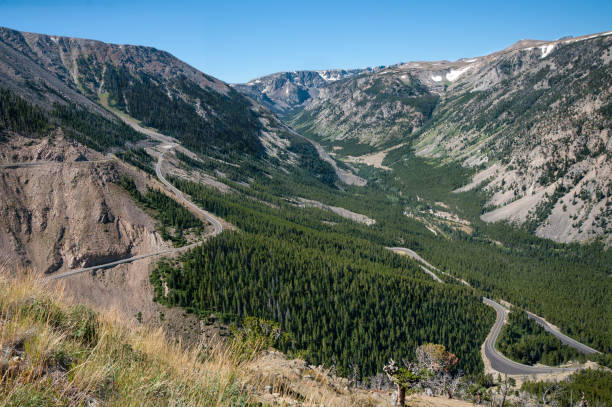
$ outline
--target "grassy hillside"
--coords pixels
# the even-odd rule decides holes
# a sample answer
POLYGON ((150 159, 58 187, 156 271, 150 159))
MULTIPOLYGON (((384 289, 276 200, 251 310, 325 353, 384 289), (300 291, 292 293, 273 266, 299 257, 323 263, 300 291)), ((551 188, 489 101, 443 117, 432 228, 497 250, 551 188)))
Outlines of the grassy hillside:
POLYGON ((231 337, 225 341, 188 348, 166 337, 161 331, 138 324, 129 324, 116 313, 94 311, 82 305, 75 305, 58 286, 50 286, 35 278, 8 276, 0 264, 0 406, 30 407, 57 406, 168 406, 241 407, 279 405, 323 405, 333 407, 356 406, 368 407, 389 406, 391 401, 387 390, 376 392, 351 386, 348 380, 336 376, 328 369, 311 366, 299 359, 290 359, 269 347, 274 344, 278 328, 273 322, 250 318, 238 329, 233 326, 231 337))
POLYGON ((91 405, 130 406, 153 405, 250 406, 250 398, 242 389, 240 378, 241 367, 248 362, 243 349, 238 346, 186 349, 168 340, 161 332, 140 326, 127 325, 110 312, 99 313, 80 305, 74 305, 54 288, 31 279, 15 280, 2 275, 0 279, 0 406, 60 406, 91 405))

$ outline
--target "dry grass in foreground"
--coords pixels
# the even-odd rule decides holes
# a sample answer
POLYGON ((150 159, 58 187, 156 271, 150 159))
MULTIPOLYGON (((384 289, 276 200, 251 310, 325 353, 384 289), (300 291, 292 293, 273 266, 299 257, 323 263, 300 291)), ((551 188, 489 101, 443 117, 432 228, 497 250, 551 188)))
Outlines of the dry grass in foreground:
POLYGON ((347 387, 347 380, 333 376, 325 369, 308 365, 300 360, 290 360, 278 352, 264 351, 265 341, 238 335, 233 340, 210 347, 200 346, 188 348, 168 339, 160 329, 131 325, 112 312, 96 311, 72 302, 67 296, 36 278, 9 276, 0 270, 0 406, 253 406, 257 405, 336 406, 387 406, 391 404, 385 396, 347 387))
POLYGON ((96 406, 100 405, 121 406, 163 405, 176 406, 247 406, 253 403, 245 390, 239 375, 242 366, 250 361, 251 356, 242 344, 219 345, 210 349, 199 347, 187 349, 168 340, 161 331, 127 325, 111 312, 95 312, 81 305, 73 305, 62 293, 52 292, 41 282, 31 278, 16 279, 0 275, 0 406, 96 406))

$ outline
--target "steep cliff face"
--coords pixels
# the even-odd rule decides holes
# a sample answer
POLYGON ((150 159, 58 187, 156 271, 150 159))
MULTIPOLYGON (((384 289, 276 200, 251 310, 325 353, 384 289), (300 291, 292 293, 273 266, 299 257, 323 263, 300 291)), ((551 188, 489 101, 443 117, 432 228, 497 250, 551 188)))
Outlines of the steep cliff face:
POLYGON ((54 139, 33 140, 20 137, 15 137, 0 146, 0 156, 3 162, 19 162, 23 164, 0 168, 0 188, 3 192, 0 197, 0 246, 14 268, 27 267, 48 273, 99 264, 139 254, 151 252, 168 246, 155 230, 155 221, 143 212, 116 183, 122 176, 116 162, 60 137, 54 139), (45 164, 33 164, 36 160, 45 164))

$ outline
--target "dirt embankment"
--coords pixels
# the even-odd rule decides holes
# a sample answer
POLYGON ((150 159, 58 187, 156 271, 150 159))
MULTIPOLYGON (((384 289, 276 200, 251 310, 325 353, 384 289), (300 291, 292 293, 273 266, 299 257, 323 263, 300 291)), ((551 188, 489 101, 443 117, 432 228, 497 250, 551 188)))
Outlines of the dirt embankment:
MULTIPOLYGON (((156 181, 136 169, 62 138, 61 134, 54 138, 44 139, 31 139, 15 136, 0 145, 0 164, 23 163, 28 165, 0 166, 0 251, 14 270, 55 273, 163 250, 171 247, 170 243, 164 241, 156 230, 156 221, 143 211, 116 182, 125 174, 133 178, 140 189, 148 185, 158 186, 156 181)), ((56 284, 63 286, 67 294, 77 301, 97 308, 114 309, 130 319, 165 327, 167 332, 189 341, 196 341, 210 329, 194 317, 176 309, 167 309, 153 302, 153 291, 149 281, 149 272, 160 258, 153 257, 107 270, 72 276, 56 284)))
POLYGON ((42 162, 46 164, 8 167, 0 168, 0 215, 0 246, 11 255, 11 264, 49 273, 98 264, 139 254, 167 246, 155 230, 155 221, 145 214, 116 183, 120 179, 123 170, 119 164, 81 146, 58 138, 54 139, 34 140, 17 137, 0 146, 0 156, 4 163, 29 163, 42 162))
POLYGON ((357 213, 341 207, 331 206, 317 201, 299 197, 295 199, 295 204, 298 206, 303 208, 310 207, 326 210, 334 213, 344 218, 360 223, 370 226, 376 223, 376 220, 369 217, 365 215, 357 213))

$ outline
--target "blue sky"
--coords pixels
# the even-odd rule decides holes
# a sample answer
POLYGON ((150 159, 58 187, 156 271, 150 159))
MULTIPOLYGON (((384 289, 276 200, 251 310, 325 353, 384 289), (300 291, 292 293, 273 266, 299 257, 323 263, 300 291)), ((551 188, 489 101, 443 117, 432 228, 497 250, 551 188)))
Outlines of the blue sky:
POLYGON ((554 39, 567 35, 579 35, 612 30, 612 1, 451 1, 324 1, 155 1, 94 1, 58 0, 52 1, 0 0, 0 25, 24 31, 98 39, 107 42, 147 45, 166 50, 199 69, 228 82, 242 82, 270 73, 289 70, 366 67, 415 60, 455 59, 486 54, 503 48, 523 38, 554 39))

